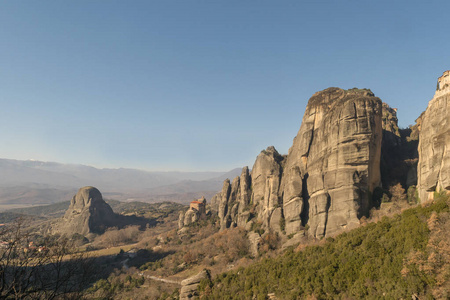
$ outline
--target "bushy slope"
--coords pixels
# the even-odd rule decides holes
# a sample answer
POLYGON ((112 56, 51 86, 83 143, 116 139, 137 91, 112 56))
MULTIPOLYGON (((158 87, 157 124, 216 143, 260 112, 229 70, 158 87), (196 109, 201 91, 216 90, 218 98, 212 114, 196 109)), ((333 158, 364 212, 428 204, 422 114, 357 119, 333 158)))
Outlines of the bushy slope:
POLYGON ((311 297, 321 299, 351 298, 388 299, 407 299, 414 295, 420 296, 426 294, 431 297, 447 297, 450 272, 449 267, 448 232, 440 227, 449 225, 449 197, 441 196, 437 201, 426 207, 418 206, 392 218, 385 217, 379 221, 329 239, 323 245, 308 247, 298 252, 291 250, 281 257, 274 259, 266 259, 248 268, 222 274, 214 280, 211 288, 205 284, 202 293, 210 299, 267 299, 268 294, 273 293, 280 299, 295 299, 311 297))

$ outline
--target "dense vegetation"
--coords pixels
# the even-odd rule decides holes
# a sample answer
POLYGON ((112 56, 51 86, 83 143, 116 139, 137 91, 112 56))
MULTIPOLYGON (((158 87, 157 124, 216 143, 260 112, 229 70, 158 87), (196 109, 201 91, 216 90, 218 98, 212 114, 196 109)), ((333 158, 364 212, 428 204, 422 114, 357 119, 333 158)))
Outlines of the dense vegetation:
POLYGON ((407 299, 413 295, 440 298, 446 298, 450 272, 448 264, 449 254, 449 245, 446 229, 449 223, 449 196, 438 195, 437 200, 432 204, 409 209, 391 218, 383 217, 378 223, 371 223, 352 231, 340 235, 335 238, 329 238, 320 245, 305 248, 297 252, 291 249, 282 256, 274 259, 265 259, 247 268, 243 268, 219 275, 210 286, 206 285, 201 293, 209 299, 266 299, 269 293, 273 293, 280 299, 314 298, 323 299, 346 298, 366 298, 407 299))

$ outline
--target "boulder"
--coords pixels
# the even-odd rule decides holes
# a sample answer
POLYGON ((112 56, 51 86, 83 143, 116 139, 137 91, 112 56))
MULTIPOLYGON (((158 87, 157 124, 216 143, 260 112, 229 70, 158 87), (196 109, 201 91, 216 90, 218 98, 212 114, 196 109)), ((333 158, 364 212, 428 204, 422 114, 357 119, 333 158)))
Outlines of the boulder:
POLYGON ((189 299, 199 296, 198 291, 198 286, 202 280, 206 279, 207 280, 211 280, 210 270, 204 269, 199 273, 182 281, 181 282, 180 296, 180 300, 189 299))

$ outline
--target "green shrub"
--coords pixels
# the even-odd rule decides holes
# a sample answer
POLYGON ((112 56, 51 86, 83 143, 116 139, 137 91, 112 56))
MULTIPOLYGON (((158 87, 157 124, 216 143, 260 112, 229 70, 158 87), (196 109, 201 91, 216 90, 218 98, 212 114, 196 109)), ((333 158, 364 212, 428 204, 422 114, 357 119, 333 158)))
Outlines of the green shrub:
POLYGON ((279 223, 280 228, 283 233, 285 233, 285 218, 281 217, 279 223))
POLYGON ((310 246, 299 252, 287 251, 283 256, 272 259, 264 259, 247 268, 220 274, 214 279, 210 294, 204 295, 206 299, 266 299, 268 293, 274 293, 280 299, 290 299, 305 298, 312 295, 318 299, 348 298, 353 299, 369 298, 374 299, 408 299, 412 294, 423 295, 436 283, 435 275, 412 265, 408 267, 410 271, 405 276, 402 272, 411 253, 425 255, 430 233, 426 222, 433 212, 442 213, 449 211, 448 196, 439 193, 434 204, 425 207, 417 206, 391 218, 384 217, 377 223, 371 223, 330 239, 322 246, 310 246))

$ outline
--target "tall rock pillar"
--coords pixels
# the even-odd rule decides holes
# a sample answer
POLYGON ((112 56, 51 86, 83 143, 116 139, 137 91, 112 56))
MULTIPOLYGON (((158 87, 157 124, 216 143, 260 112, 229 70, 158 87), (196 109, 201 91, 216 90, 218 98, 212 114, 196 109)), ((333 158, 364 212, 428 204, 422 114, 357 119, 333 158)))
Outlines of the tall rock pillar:
POLYGON ((371 207, 371 192, 380 185, 380 161, 382 130, 381 118, 382 102, 369 90, 329 88, 313 95, 307 106, 300 129, 289 152, 283 174, 282 185, 286 234, 296 233, 302 226, 309 225, 309 232, 312 236, 319 237, 332 234, 342 229, 357 226, 361 216, 366 215, 371 207))
POLYGON ((421 119, 422 121, 419 136, 419 160, 417 173, 418 177, 418 189, 420 200, 423 202, 434 198, 434 192, 446 191, 450 194, 450 71, 446 71, 438 80, 437 88, 433 99, 429 102, 428 106, 421 119))

